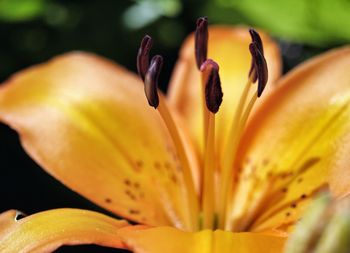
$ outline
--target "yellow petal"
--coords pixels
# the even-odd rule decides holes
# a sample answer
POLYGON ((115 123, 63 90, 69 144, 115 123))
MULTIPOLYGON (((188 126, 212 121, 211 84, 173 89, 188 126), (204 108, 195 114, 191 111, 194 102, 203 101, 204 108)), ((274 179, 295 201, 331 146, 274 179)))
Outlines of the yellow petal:
POLYGON ((23 145, 28 153, 47 171, 66 185, 97 204, 119 215, 144 224, 159 225, 173 224, 180 227, 184 226, 185 214, 182 173, 173 144, 165 127, 156 111, 147 104, 141 81, 132 73, 106 60, 87 53, 71 53, 53 59, 47 63, 30 68, 15 75, 0 88, 0 119, 18 131, 23 145))
POLYGON ((169 227, 159 227, 155 228, 147 228, 143 230, 129 230, 128 228, 124 229, 119 233, 121 237, 130 248, 136 252, 149 253, 161 253, 165 252, 170 253, 225 253, 229 253, 233 252, 238 253, 256 253, 260 252, 269 253, 277 253, 282 251, 285 239, 284 237, 275 236, 255 233, 235 233, 218 230, 217 231, 205 230, 194 233, 186 232, 169 227))
POLYGON ((343 196, 350 193, 349 154, 350 148, 350 47, 345 47, 330 52, 311 60, 297 68, 280 81, 278 88, 268 97, 249 123, 240 146, 236 165, 241 171, 239 178, 240 183, 236 189, 236 197, 232 207, 233 216, 236 222, 243 213, 253 213, 250 221, 251 229, 257 230, 291 224, 299 218, 305 204, 311 196, 324 187, 329 185, 332 192, 335 196, 343 196), (263 200, 257 205, 258 199, 263 200))
MULTIPOLYGON (((220 76, 224 95, 223 102, 217 115, 217 125, 218 147, 223 147, 224 141, 231 125, 238 102, 248 78, 248 74, 251 62, 251 57, 248 46, 251 41, 248 28, 239 27, 217 26, 209 27, 208 57, 216 61, 220 67, 220 76)), ((194 56, 194 39, 192 34, 185 42, 181 50, 180 57, 175 69, 169 88, 169 100, 185 118, 186 122, 199 145, 203 145, 202 114, 202 91, 199 72, 196 66, 194 56)), ((264 45, 264 50, 269 68, 269 79, 270 83, 277 79, 280 75, 281 69, 281 61, 278 47, 266 34, 262 33, 261 34, 264 45)))
POLYGON ((57 209, 38 213, 16 221, 16 211, 10 211, 0 214, 0 252, 5 253, 22 253, 29 252, 33 253, 40 252, 51 252, 63 245, 95 244, 103 246, 118 248, 126 248, 124 244, 118 235, 118 230, 129 225, 126 221, 118 220, 109 217, 99 213, 85 210, 73 209, 57 209), (5 221, 7 226, 2 226, 5 221))

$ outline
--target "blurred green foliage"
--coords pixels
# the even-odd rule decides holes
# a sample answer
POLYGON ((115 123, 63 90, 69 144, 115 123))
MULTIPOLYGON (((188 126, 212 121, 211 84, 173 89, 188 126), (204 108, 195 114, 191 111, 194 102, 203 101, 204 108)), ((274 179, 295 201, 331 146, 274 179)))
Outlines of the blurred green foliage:
MULTIPOLYGON (((274 35, 284 39, 295 41, 317 46, 333 46, 350 42, 350 29, 346 29, 350 26, 350 0, 254 0, 215 0, 217 5, 226 11, 238 16, 243 22, 265 29, 274 35)), ((236 17, 228 18, 226 15, 224 19, 231 21, 237 21, 236 17)), ((215 17, 220 19, 220 13, 215 17)))
POLYGON ((45 4, 44 0, 24 0, 26 1, 20 0, 0 0, 0 20, 10 22, 15 22, 26 21, 37 17, 41 15, 44 9, 45 4))
POLYGON ((132 71, 136 71, 135 60, 137 50, 141 39, 146 33, 151 35, 154 39, 154 53, 163 54, 166 58, 163 77, 165 81, 161 85, 161 89, 166 89, 167 83, 180 46, 184 38, 194 29, 196 18, 201 15, 194 1, 186 1, 174 0, 105 0, 101 1, 85 0, 0 0, 0 32, 1 36, 0 59, 0 83, 5 80, 13 73, 24 68, 47 60, 62 53, 74 50, 79 50, 91 52, 107 57, 125 66, 132 71))
POLYGON ((180 13, 182 6, 179 0, 139 0, 127 9, 123 15, 123 19, 126 26, 132 29, 138 29, 143 27, 163 16, 170 17, 174 17, 180 13))
MULTIPOLYGON (((0 32, 1 36, 0 59, 0 81, 4 80, 12 73, 23 68, 46 60, 56 55, 73 50, 81 50, 93 52, 110 58, 135 71, 135 56, 140 40, 146 32, 154 38, 154 52, 166 56, 164 80, 168 79, 177 57, 178 50, 185 37, 194 30, 196 18, 200 16, 208 16, 210 23, 241 24, 262 28, 271 33, 278 39, 281 46, 286 71, 298 63, 332 46, 348 43, 350 39, 350 29, 343 29, 350 25, 350 0, 202 0, 94 0, 0 0, 0 32)), ((160 86, 166 89, 166 82, 160 86)))

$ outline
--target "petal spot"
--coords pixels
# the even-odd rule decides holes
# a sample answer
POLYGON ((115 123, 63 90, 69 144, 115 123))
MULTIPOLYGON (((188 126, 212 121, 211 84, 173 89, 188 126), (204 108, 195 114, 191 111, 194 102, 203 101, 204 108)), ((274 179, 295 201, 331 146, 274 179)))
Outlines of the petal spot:
POLYGON ((171 168, 170 163, 169 162, 165 162, 164 165, 164 167, 168 170, 172 169, 171 168))
POLYGON ((161 170, 161 164, 158 162, 154 162, 154 166, 157 170, 161 170))
POLYGON ((130 199, 135 201, 136 200, 136 196, 129 190, 125 190, 125 193, 130 199))
POLYGON ((283 187, 281 191, 283 192, 281 193, 287 193, 288 189, 289 188, 285 187, 284 188, 283 187))
POLYGON ((135 171, 137 172, 141 172, 142 169, 144 164, 142 160, 137 160, 139 161, 136 161, 134 168, 135 171))
POLYGON ((140 214, 140 211, 135 209, 129 209, 129 213, 133 215, 137 215, 140 214))
POLYGON ((179 183, 178 182, 177 178, 175 174, 172 174, 170 177, 171 181, 175 184, 179 183))
POLYGON ((263 167, 264 166, 267 166, 269 164, 269 160, 268 159, 264 159, 262 162, 263 167))
POLYGON ((129 179, 125 179, 124 182, 125 185, 130 186, 131 185, 131 181, 129 179))

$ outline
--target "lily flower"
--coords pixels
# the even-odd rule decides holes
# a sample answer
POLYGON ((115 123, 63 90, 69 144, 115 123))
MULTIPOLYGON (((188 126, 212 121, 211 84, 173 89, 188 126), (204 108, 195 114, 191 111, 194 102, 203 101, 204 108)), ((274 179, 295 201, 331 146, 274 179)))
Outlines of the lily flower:
POLYGON ((278 46, 265 34, 241 27, 213 26, 208 29, 206 17, 197 21, 196 32, 185 41, 166 96, 157 89, 164 57, 157 55, 151 58, 152 39, 148 35, 143 39, 137 57, 138 76, 107 60, 91 54, 79 52, 69 53, 15 74, 0 87, 0 119, 18 132, 23 146, 31 157, 49 173, 70 188, 100 206, 119 216, 140 224, 134 225, 94 212, 76 209, 58 209, 42 212, 19 219, 16 211, 5 212, 0 217, 0 252, 47 252, 65 244, 71 245, 92 243, 110 247, 124 248, 139 252, 282 252, 287 235, 301 215, 305 206, 317 192, 326 187, 338 199, 350 193, 348 157, 350 146, 350 75, 350 47, 340 48, 324 54, 303 64, 279 80, 281 66, 278 46))

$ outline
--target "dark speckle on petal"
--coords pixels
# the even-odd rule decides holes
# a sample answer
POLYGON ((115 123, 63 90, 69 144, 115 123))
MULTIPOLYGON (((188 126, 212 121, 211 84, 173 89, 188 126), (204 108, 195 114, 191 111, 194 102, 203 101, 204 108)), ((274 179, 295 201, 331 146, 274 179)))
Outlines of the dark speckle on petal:
POLYGON ((129 209, 129 213, 135 215, 141 214, 140 213, 140 211, 135 209, 129 209))

